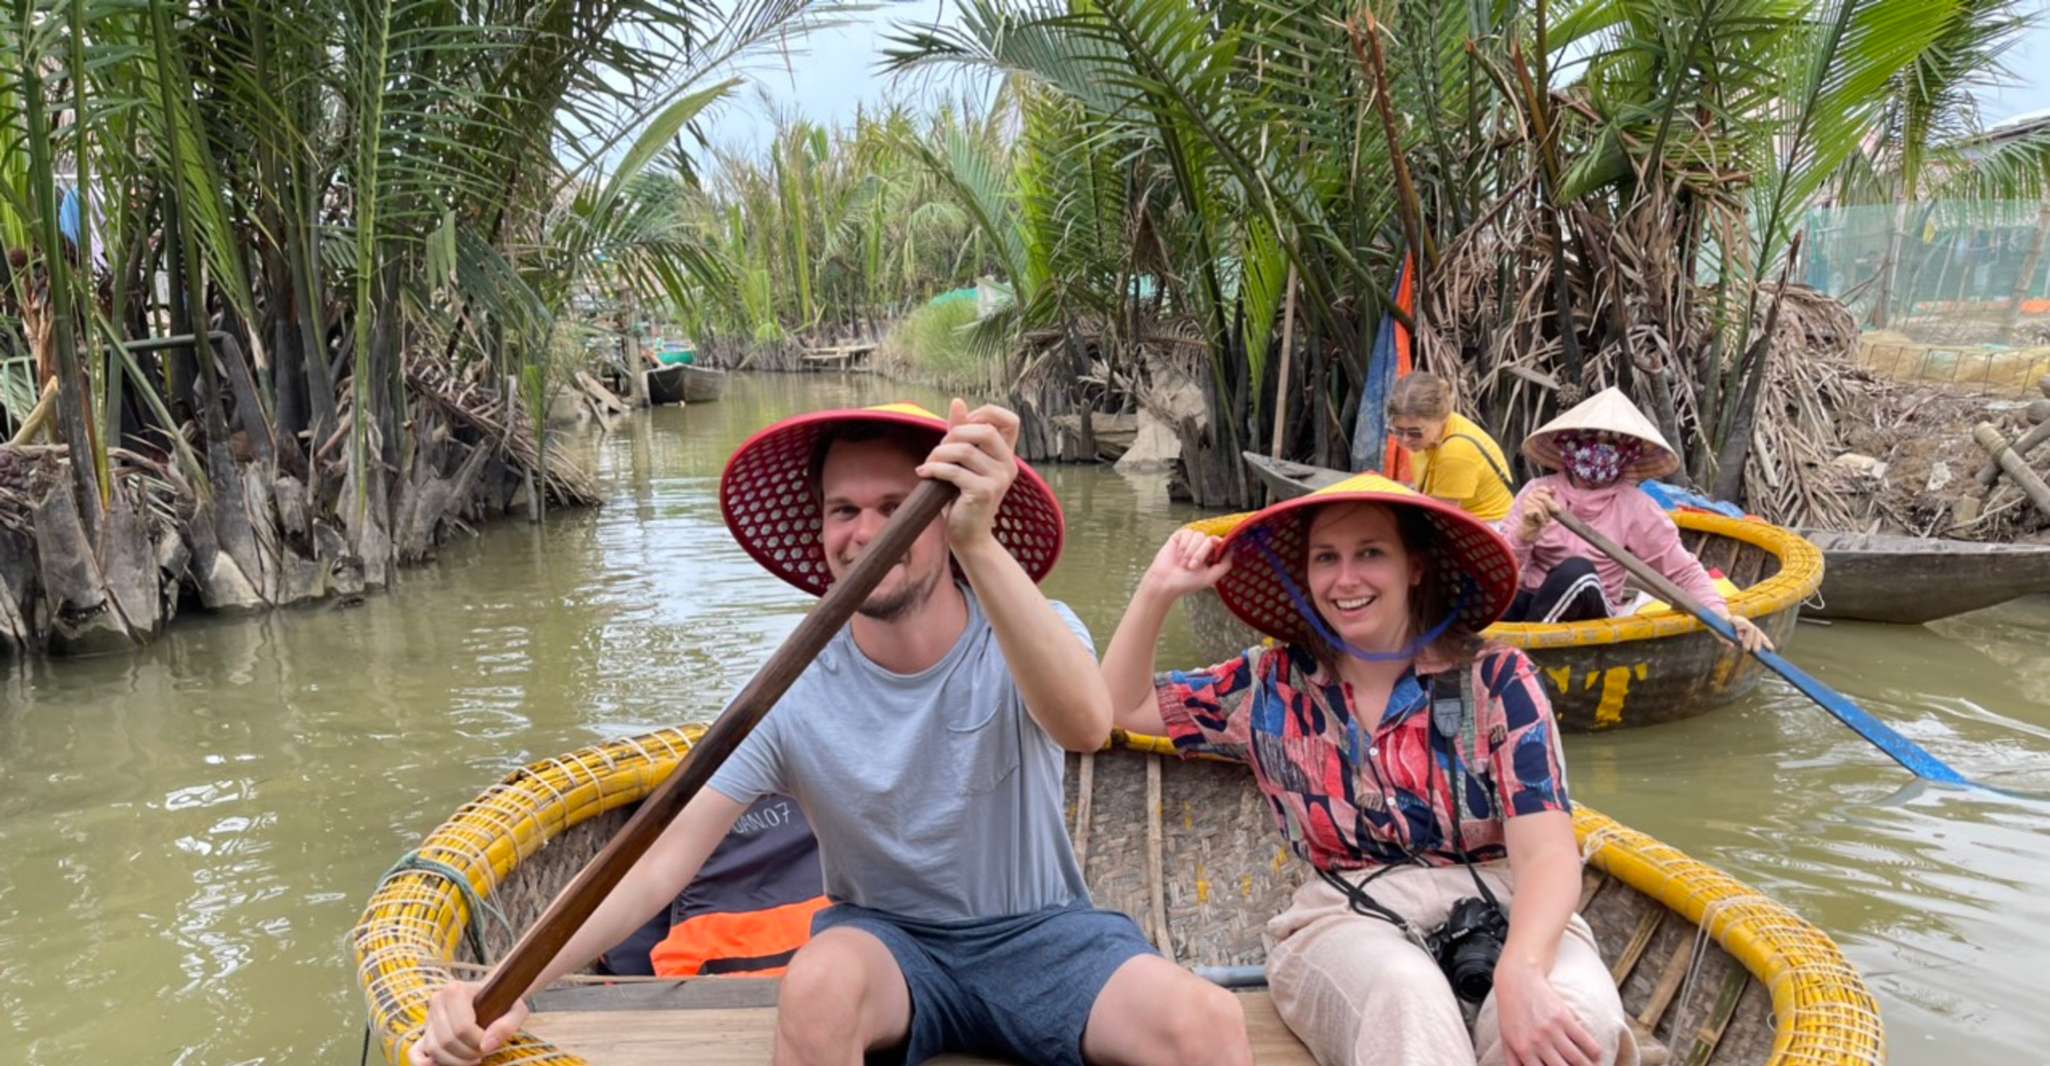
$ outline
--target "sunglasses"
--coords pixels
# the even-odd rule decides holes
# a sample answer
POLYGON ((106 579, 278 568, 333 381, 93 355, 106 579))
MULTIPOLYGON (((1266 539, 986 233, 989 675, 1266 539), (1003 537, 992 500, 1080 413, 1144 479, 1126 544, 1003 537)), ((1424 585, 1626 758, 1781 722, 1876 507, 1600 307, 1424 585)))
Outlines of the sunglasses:
POLYGON ((1390 432, 1393 436, 1401 440, 1420 440, 1428 436, 1428 430, 1419 428, 1413 428, 1393 427, 1390 432))

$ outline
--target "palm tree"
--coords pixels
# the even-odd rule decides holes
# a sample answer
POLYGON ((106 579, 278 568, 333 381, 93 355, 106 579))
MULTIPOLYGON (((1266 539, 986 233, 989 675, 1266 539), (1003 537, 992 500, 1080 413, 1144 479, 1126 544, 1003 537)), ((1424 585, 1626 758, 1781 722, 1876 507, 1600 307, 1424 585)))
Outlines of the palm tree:
MULTIPOLYGON (((552 349, 569 292, 587 278, 674 297, 706 253, 676 211, 640 181, 651 167, 673 166, 676 135, 735 86, 729 76, 797 33, 837 17, 834 3, 794 0, 649 4, 636 0, 317 0, 286 6, 259 0, 14 0, 0 43, 0 188, 0 235, 18 260, 8 275, 10 366, 36 362, 35 390, 48 381, 71 480, 67 494, 39 501, 37 515, 76 515, 73 553, 110 569, 109 529, 146 526, 144 542, 182 537, 196 557, 189 571, 204 603, 280 603, 359 579, 378 584, 390 563, 423 555, 446 520, 506 468, 526 472, 530 499, 591 500, 578 472, 547 459, 518 395, 552 349), (63 184, 76 190, 77 226, 62 223, 63 184)), ((121 581, 84 582, 65 610, 122 639, 141 639, 172 601, 146 561, 130 582, 162 602, 148 612, 107 590, 121 581)), ((0 404, 17 425, 29 417, 17 376, 0 367, 0 404)))
POLYGON ((1965 159, 1959 152, 1981 135, 1976 93, 2011 77, 2002 65, 2002 57, 2020 38, 2029 23, 2021 4, 2013 0, 1963 0, 1940 16, 1936 39, 1894 80, 1872 152, 1856 171, 1883 190, 1895 209, 1868 321, 1883 328, 1891 319, 1904 237, 1926 194, 1957 194, 1969 182, 1983 182, 1991 173, 2011 192, 2016 178, 2041 183, 2041 165, 2010 173, 2016 161, 2031 154, 2040 158, 2049 138, 2029 138, 2029 143, 2008 145, 1998 158, 1965 159))
MULTIPOLYGON (((1603 384, 1623 384, 1651 406, 1670 435, 1689 442, 1689 471, 1719 491, 1789 515, 1817 505, 1816 497, 1752 449, 1756 440, 1792 432, 1791 410, 1810 420, 1831 397, 1806 358, 1811 336, 1848 337, 1829 301, 1781 282, 1806 210, 1853 158, 1910 79, 1926 88, 1964 57, 1959 26, 2005 25, 2007 5, 1956 0, 1607 0, 1353 5, 1252 0, 970 0, 958 28, 901 30, 890 61, 900 69, 964 68, 1016 78, 1065 100, 1132 176, 1161 175, 1160 198, 1147 204, 1175 280, 1168 307, 1201 322, 1209 353, 1210 424, 1185 438, 1185 455, 1235 471, 1238 447, 1265 438, 1277 394, 1296 389, 1269 357, 1293 272, 1302 310, 1290 366, 1306 367, 1307 417, 1281 434, 1296 454, 1333 463, 1360 404, 1379 404, 1367 381, 1365 340, 1386 308, 1395 266, 1414 254, 1421 273, 1416 321, 1422 362, 1466 380, 1469 395, 1510 443, 1561 405, 1603 384)), ((1249 493, 1220 469, 1210 498, 1248 503, 1249 493)))

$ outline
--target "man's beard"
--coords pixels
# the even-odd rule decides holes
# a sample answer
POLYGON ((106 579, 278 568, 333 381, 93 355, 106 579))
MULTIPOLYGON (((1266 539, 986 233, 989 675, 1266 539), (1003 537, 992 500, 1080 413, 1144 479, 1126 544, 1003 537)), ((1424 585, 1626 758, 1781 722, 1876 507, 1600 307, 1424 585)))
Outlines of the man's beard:
POLYGON ((873 595, 856 610, 863 616, 881 622, 894 622, 926 602, 936 589, 945 568, 935 568, 924 580, 908 583, 896 593, 885 598, 873 595))

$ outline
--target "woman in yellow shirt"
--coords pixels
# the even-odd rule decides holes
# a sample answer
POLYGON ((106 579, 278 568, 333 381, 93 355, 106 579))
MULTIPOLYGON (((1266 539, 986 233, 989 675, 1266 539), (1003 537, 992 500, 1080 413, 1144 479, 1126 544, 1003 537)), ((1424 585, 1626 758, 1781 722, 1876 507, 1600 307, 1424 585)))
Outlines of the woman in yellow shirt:
POLYGON ((1419 371, 1397 380, 1387 400, 1388 424, 1399 445, 1410 454, 1415 478, 1414 487, 1423 494, 1453 504, 1487 523, 1499 523, 1508 516, 1515 495, 1502 449, 1482 427, 1453 411, 1450 385, 1434 375, 1419 371))

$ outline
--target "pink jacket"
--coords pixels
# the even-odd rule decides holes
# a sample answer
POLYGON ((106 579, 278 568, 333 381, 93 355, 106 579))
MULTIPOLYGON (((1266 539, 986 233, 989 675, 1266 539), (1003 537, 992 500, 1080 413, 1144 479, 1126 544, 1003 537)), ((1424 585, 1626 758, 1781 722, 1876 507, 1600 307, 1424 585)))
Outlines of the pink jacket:
POLYGON ((1527 482, 1517 495, 1503 527, 1522 570, 1522 584, 1525 589, 1537 590, 1551 570, 1569 557, 1582 556, 1592 560, 1610 604, 1619 609, 1627 603, 1624 590, 1627 571, 1556 522, 1548 522, 1531 544, 1517 539, 1528 493, 1537 486, 1549 486, 1555 497, 1577 517, 1650 565, 1712 610, 1727 610, 1727 604, 1699 560, 1681 543, 1676 525, 1663 509, 1634 482, 1622 481, 1600 489, 1577 488, 1562 474, 1552 474, 1527 482))

